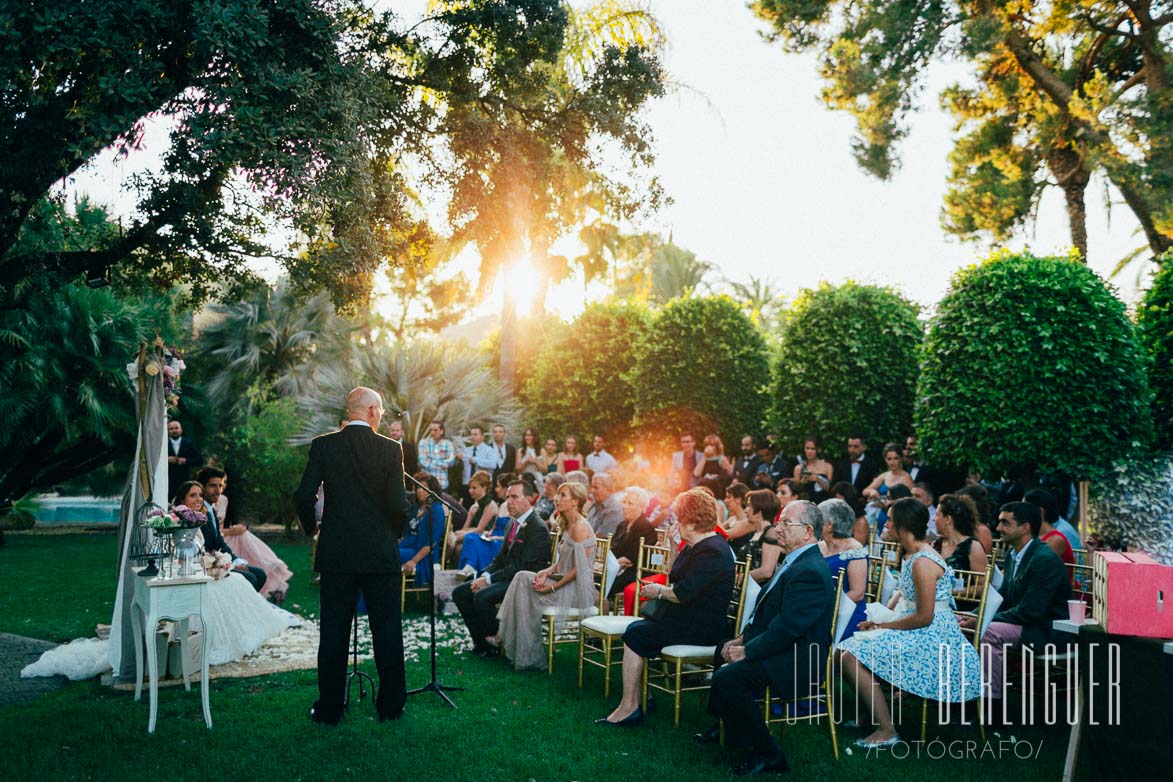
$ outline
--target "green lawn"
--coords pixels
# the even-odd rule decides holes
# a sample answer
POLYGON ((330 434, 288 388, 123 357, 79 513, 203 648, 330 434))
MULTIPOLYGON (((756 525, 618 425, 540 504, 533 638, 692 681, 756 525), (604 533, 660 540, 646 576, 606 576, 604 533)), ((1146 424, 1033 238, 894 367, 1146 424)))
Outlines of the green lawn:
MULTIPOLYGON (((93 682, 74 683, 41 700, 0 710, 0 749, 7 782, 24 779, 125 778, 207 779, 246 775, 268 780, 372 778, 398 780, 624 780, 650 778, 684 782, 728 778, 725 750, 690 745, 686 737, 709 724, 699 697, 688 699, 681 729, 672 728, 669 708, 661 708, 641 729, 621 731, 594 726, 593 719, 609 712, 598 673, 589 672, 585 689, 577 689, 573 648, 560 648, 554 675, 513 672, 505 663, 443 653, 439 662, 443 682, 469 688, 452 694, 460 709, 452 710, 431 693, 411 698, 405 719, 386 724, 375 722, 370 700, 356 707, 337 730, 319 728, 306 720, 317 689, 313 671, 211 682, 214 730, 203 728, 197 691, 168 688, 160 692, 159 728, 153 737, 146 736, 147 704, 93 682)), ((0 631, 56 640, 92 634, 96 622, 108 622, 112 604, 115 540, 112 534, 10 535, 0 557, 0 631)), ((858 751, 833 762, 826 725, 800 725, 787 729, 783 742, 794 770, 788 778, 939 780, 989 779, 1052 780, 1059 778, 1067 734, 1062 730, 1031 729, 1019 734, 1039 756, 1018 761, 1007 744, 1004 759, 963 760, 916 758, 868 758, 858 751)), ((275 547, 296 573, 285 607, 316 614, 317 598, 309 579, 309 547, 288 544, 275 547)), ((427 658, 408 666, 408 685, 419 686, 428 679, 427 658)), ((942 739, 978 740, 977 730, 957 727, 941 730, 942 739)), ((909 707, 905 735, 918 733, 919 708, 909 707)), ((860 731, 841 730, 841 746, 859 737, 860 731)))

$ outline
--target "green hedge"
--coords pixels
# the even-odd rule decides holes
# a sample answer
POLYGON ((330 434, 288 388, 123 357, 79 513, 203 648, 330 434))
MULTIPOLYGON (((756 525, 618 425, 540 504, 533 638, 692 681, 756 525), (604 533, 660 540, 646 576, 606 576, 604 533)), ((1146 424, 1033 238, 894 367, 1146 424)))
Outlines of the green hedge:
POLYGON ((766 410, 769 369, 768 355, 764 338, 738 305, 727 296, 673 300, 659 312, 641 345, 632 379, 636 395, 636 426, 651 439, 673 444, 680 430, 691 429, 700 441, 706 433, 717 432, 724 438, 727 451, 735 448, 742 433, 759 431, 766 410))
POLYGON ((779 347, 774 356, 771 422, 780 434, 783 447, 790 453, 800 452, 805 437, 813 433, 821 437, 828 458, 844 456, 847 437, 854 431, 862 432, 877 452, 887 440, 902 442, 911 429, 920 346, 923 334, 919 307, 890 288, 848 282, 838 286, 825 284, 802 291, 782 319, 779 347))
POLYGON ((972 467, 993 478, 1017 469, 1045 471, 1062 470, 1078 478, 1096 478, 1109 471, 1112 463, 1146 448, 1152 435, 1145 359, 1135 329, 1110 287, 1077 259, 1003 254, 957 273, 933 320, 926 340, 915 419, 922 449, 933 463, 972 467))
POLYGON ((576 435, 582 448, 587 448, 594 433, 603 433, 609 442, 620 443, 628 440, 635 411, 635 394, 631 376, 637 357, 634 347, 646 336, 652 321, 651 312, 643 305, 632 303, 605 303, 590 306, 572 323, 549 335, 533 363, 532 372, 521 393, 522 404, 530 412, 530 421, 543 438, 554 436, 560 440, 570 434, 576 435))
POLYGON ((1173 252, 1168 252, 1161 258, 1161 265, 1137 312, 1138 325, 1142 342, 1151 360, 1149 379, 1154 395, 1152 407, 1155 427, 1161 446, 1166 449, 1173 448, 1173 252))

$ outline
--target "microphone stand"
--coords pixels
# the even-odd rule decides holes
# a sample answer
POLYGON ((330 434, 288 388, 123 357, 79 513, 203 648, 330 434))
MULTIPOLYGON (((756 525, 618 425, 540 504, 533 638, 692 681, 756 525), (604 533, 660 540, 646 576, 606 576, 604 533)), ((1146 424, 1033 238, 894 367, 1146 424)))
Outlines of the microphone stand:
MULTIPOLYGON (((419 688, 408 690, 407 696, 428 692, 435 692, 444 702, 456 709, 456 705, 444 690, 459 691, 466 688, 453 686, 445 686, 438 681, 437 674, 436 611, 435 582, 436 572, 439 568, 434 566, 429 586, 430 657, 431 677, 429 683, 419 688)), ((459 509, 412 476, 405 473, 404 477, 418 489, 422 489, 435 501, 440 503, 455 513, 463 509, 459 509)), ((432 517, 430 512, 427 516, 427 534, 429 542, 433 540, 432 517)), ((444 566, 441 560, 439 567, 444 566)))

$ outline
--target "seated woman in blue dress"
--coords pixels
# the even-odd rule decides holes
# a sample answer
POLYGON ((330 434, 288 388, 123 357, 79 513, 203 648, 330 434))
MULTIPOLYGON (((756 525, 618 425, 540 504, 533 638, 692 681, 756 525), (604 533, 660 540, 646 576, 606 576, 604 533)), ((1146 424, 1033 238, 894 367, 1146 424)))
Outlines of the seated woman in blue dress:
POLYGON ((496 479, 495 490, 499 499, 497 504, 500 515, 479 535, 470 534, 463 537, 460 556, 458 563, 458 569, 469 571, 474 575, 486 569, 501 549, 511 518, 506 510, 505 495, 509 484, 517 480, 516 473, 502 473, 496 479))
POLYGON ((854 634, 860 623, 866 619, 866 599, 868 549, 852 535, 856 522, 856 511, 843 499, 828 499, 817 506, 826 521, 823 539, 820 545, 833 579, 837 579, 843 570, 847 571, 843 584, 843 591, 856 605, 840 641, 854 634))
MULTIPOLYGON (((429 495, 421 488, 415 487, 416 510, 409 522, 399 543, 399 550, 403 572, 413 574, 417 585, 427 584, 431 581, 433 564, 438 558, 446 526, 446 515, 444 506, 429 495)), ((438 495, 441 490, 437 479, 429 473, 421 471, 414 475, 415 479, 426 486, 438 495)))
POLYGON ((662 617, 656 621, 640 620, 628 626, 623 635, 624 648, 622 665, 623 691, 621 703, 608 715, 596 720, 597 724, 616 727, 630 727, 641 724, 643 717, 640 701, 644 659, 656 656, 664 647, 677 644, 714 645, 729 636, 727 612, 735 585, 735 565, 732 551, 725 539, 716 532, 718 517, 717 503, 709 489, 697 487, 678 495, 672 506, 685 547, 675 558, 668 577, 668 584, 647 584, 641 596, 666 600, 667 607, 662 617))
POLYGON ((893 618, 860 623, 857 633, 837 646, 842 674, 866 703, 877 730, 855 744, 866 749, 891 746, 900 741, 893 724, 891 711, 883 695, 882 683, 925 699, 956 703, 978 699, 982 683, 978 651, 964 635, 952 610, 953 571, 925 540, 928 522, 928 508, 913 498, 900 499, 889 508, 890 525, 906 553, 900 576, 900 593, 893 618))

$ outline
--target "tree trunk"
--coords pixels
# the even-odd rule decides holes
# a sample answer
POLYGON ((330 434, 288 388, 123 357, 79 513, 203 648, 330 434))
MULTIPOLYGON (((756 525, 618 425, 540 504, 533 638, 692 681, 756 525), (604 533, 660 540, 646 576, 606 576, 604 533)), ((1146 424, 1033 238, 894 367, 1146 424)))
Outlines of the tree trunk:
POLYGON ((1084 263, 1088 263, 1088 248, 1085 195, 1086 189, 1090 180, 1090 175, 1080 154, 1071 145, 1050 149, 1047 154, 1047 162, 1052 174, 1063 191, 1069 223, 1072 244, 1076 249, 1084 263))

